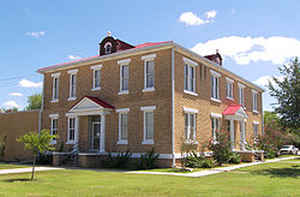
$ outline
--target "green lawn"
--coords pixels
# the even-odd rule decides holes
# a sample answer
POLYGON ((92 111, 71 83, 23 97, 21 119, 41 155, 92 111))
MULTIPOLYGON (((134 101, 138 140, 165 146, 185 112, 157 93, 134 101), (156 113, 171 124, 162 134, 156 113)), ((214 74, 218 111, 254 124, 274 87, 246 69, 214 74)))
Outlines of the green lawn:
POLYGON ((5 175, 0 176, 0 197, 29 196, 27 197, 62 196, 83 197, 87 196, 112 197, 133 197, 137 196, 150 197, 154 196, 157 197, 161 196, 165 197, 202 196, 226 196, 252 196, 259 197, 264 196, 268 197, 291 196, 300 196, 300 159, 295 160, 271 163, 244 168, 229 172, 198 178, 193 178, 173 176, 128 174, 117 172, 104 172, 88 170, 65 170, 42 172, 37 172, 37 181, 31 182, 19 180, 29 178, 31 174, 5 175))
POLYGON ((21 168, 26 168, 31 166, 20 165, 10 164, 8 164, 4 163, 0 163, 0 170, 4 169, 8 169, 21 168))

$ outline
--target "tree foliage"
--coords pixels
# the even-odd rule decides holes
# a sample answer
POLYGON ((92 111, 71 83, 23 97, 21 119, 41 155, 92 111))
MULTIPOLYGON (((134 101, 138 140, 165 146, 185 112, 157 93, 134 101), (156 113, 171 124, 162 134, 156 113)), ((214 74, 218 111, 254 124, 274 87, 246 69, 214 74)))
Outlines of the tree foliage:
POLYGON ((42 100, 42 95, 40 94, 34 94, 28 97, 28 106, 27 104, 26 109, 27 111, 30 110, 40 109, 41 108, 42 100))
POLYGON ((282 81, 279 78, 273 77, 273 79, 276 85, 269 83, 270 95, 277 99, 277 103, 275 103, 275 111, 279 116, 280 122, 284 129, 288 129, 292 131, 300 131, 300 73, 300 63, 297 57, 287 65, 283 65, 279 70, 283 77, 282 81))
POLYGON ((25 147, 25 149, 32 151, 33 155, 33 164, 31 180, 35 179, 34 178, 34 175, 36 160, 38 154, 41 153, 45 153, 46 151, 50 151, 54 150, 54 148, 51 144, 51 141, 56 137, 55 135, 51 135, 49 130, 45 129, 43 129, 40 133, 34 132, 30 132, 25 134, 25 135, 18 138, 17 141, 20 142, 24 143, 25 147))

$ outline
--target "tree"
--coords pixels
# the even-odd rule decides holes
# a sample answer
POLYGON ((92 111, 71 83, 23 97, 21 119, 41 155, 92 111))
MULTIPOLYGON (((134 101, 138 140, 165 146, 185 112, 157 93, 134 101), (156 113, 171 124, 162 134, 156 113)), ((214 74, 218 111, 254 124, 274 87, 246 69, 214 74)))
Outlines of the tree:
POLYGON ((49 143, 57 136, 53 135, 50 135, 50 131, 46 129, 43 129, 40 133, 40 134, 36 132, 30 132, 18 138, 17 141, 20 142, 24 143, 25 147, 25 149, 32 151, 33 155, 33 159, 32 172, 31 181, 34 179, 35 167, 37 156, 39 153, 43 153, 47 151, 51 151, 54 150, 54 146, 49 143))
POLYGON ((41 107, 42 99, 42 95, 40 94, 34 94, 28 97, 28 106, 27 104, 26 109, 27 111, 30 110, 40 109, 41 107))
POLYGON ((283 65, 283 68, 279 68, 280 73, 283 75, 283 79, 281 81, 279 78, 273 77, 273 79, 276 85, 273 85, 270 81, 269 84, 270 95, 277 99, 277 103, 275 103, 275 111, 279 116, 280 122, 284 129, 288 129, 291 131, 296 131, 300 132, 300 74, 300 63, 297 58, 293 59, 288 65, 283 65))
POLYGON ((265 111, 264 112, 264 127, 267 129, 273 129, 271 130, 277 129, 275 130, 281 129, 280 121, 278 116, 275 112, 265 111))

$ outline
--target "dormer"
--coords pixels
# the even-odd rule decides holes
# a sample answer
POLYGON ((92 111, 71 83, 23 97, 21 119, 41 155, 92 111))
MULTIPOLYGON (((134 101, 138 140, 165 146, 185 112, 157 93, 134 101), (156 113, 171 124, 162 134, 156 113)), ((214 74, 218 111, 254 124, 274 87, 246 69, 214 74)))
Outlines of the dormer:
POLYGON ((209 55, 203 56, 208 59, 209 59, 209 60, 214 62, 219 65, 222 66, 222 58, 218 50, 216 50, 216 54, 209 55))
POLYGON ((124 50, 132 48, 134 48, 135 47, 125 42, 118 39, 116 39, 112 37, 110 32, 108 32, 106 37, 99 43, 99 56, 112 54, 113 53, 124 50))

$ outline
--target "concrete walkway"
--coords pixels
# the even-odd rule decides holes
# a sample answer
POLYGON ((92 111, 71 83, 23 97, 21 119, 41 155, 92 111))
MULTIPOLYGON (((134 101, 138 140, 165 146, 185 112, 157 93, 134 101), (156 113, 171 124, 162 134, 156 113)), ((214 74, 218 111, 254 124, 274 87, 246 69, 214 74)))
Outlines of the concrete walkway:
POLYGON ((240 168, 247 167, 261 164, 270 163, 286 160, 294 159, 296 158, 300 158, 300 157, 295 156, 293 157, 280 158, 276 159, 268 160, 264 162, 259 161, 255 162, 237 165, 228 167, 224 167, 216 168, 208 170, 204 170, 196 172, 186 173, 175 173, 159 172, 141 171, 134 171, 128 172, 126 173, 135 174, 144 174, 163 175, 172 175, 176 176, 193 177, 199 177, 216 174, 220 173, 225 172, 231 171, 240 168))
MULTIPOLYGON (((10 169, 6 169, 0 170, 0 175, 5 174, 13 174, 24 173, 28 173, 32 171, 32 168, 30 167, 26 168, 20 168, 10 169)), ((46 167, 36 167, 35 170, 36 172, 43 171, 57 170, 61 170, 65 168, 46 167)))

